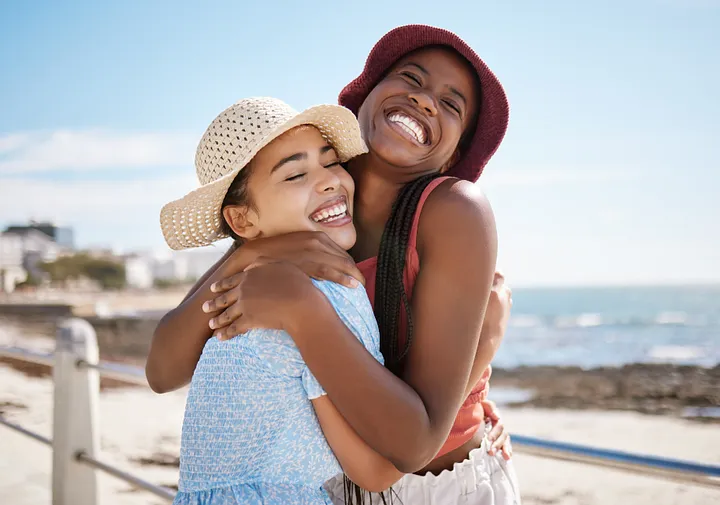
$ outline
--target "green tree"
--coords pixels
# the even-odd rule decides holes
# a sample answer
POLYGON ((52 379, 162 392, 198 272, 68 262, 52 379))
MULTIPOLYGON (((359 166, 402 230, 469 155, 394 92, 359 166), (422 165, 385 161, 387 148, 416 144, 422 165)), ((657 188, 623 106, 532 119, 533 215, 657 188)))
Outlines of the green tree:
POLYGON ((120 289, 126 286, 125 272, 125 268, 123 264, 109 259, 93 258, 85 253, 79 253, 72 256, 59 257, 55 262, 41 263, 40 267, 48 273, 53 281, 64 281, 70 279, 77 279, 83 277, 92 279, 98 282, 105 289, 120 289))

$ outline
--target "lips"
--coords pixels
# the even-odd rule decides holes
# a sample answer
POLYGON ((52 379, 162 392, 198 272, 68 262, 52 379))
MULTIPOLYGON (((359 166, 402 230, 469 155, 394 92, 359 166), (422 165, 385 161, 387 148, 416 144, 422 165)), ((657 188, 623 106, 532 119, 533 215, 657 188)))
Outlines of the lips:
POLYGON ((349 217, 347 202, 345 195, 328 201, 319 207, 309 216, 312 221, 321 224, 327 224, 349 217))
POLYGON ((426 146, 430 144, 432 139, 432 130, 425 120, 417 115, 403 108, 392 108, 386 115, 388 122, 420 145, 426 146))

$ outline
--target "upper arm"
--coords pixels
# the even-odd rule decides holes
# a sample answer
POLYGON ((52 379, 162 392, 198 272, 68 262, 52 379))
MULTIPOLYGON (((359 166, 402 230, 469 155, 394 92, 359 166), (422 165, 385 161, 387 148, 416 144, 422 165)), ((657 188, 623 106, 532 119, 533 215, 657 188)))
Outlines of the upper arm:
POLYGON ((364 286, 352 288, 328 281, 322 281, 312 280, 313 284, 326 296, 334 308, 339 318, 344 324, 356 337, 377 361, 384 364, 384 359, 380 350, 380 337, 379 330, 372 306, 364 286))
MULTIPOLYGON (((403 371, 403 379, 416 390, 425 403, 431 423, 442 433, 448 433, 464 399, 470 373, 475 356, 496 263, 497 240, 494 216, 489 203, 477 187, 464 181, 444 183, 431 193, 422 211, 418 237, 418 251, 420 258, 420 270, 414 286, 412 304, 415 331, 403 371)), ((435 440, 438 450, 444 440, 435 440)))

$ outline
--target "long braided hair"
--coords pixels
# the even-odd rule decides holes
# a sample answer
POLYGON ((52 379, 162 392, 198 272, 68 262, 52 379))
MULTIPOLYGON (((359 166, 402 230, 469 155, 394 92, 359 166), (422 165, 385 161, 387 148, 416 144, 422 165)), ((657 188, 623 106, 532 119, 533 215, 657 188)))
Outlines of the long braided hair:
POLYGON ((440 174, 431 174, 419 178, 407 184, 400 192, 395 202, 381 239, 377 263, 375 294, 375 313, 381 336, 381 350, 387 368, 399 375, 403 358, 406 356, 412 342, 414 327, 414 323, 409 299, 404 282, 404 274, 409 238, 418 204, 424 190, 440 174), (401 310, 406 315, 405 342, 403 348, 399 349, 401 310))
MULTIPOLYGON (((439 174, 431 174, 417 179, 404 186, 393 205, 392 211, 384 229, 379 250, 375 292, 375 315, 379 326, 381 338, 381 349, 385 362, 385 366, 399 376, 401 364, 411 345, 414 325, 410 303, 403 281, 407 250, 414 217, 423 192, 427 187, 439 174), (401 308, 405 311, 407 324, 405 333, 406 339, 403 348, 399 350, 400 320, 401 308)), ((366 503, 365 498, 370 498, 370 493, 361 488, 344 475, 343 479, 344 499, 346 504, 360 505, 366 503)), ((392 487, 389 491, 379 494, 383 504, 393 504, 393 492, 392 487)))

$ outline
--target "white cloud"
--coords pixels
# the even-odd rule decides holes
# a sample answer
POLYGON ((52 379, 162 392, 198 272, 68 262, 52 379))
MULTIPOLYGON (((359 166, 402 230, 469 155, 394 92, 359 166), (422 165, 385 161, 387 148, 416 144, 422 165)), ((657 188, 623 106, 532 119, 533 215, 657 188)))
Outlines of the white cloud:
POLYGON ((16 133, 0 136, 0 174, 21 174, 29 172, 37 172, 67 170, 76 171, 89 171, 116 168, 136 168, 166 166, 192 166, 195 149, 199 140, 199 135, 184 133, 128 133, 100 130, 60 130, 51 132, 16 133))
POLYGON ((25 134, 8 134, 10 135, 0 136, 0 154, 13 151, 18 149, 24 145, 29 141, 29 135, 25 134))
POLYGON ((162 244, 159 222, 159 213, 162 206, 172 200, 179 198, 197 186, 194 173, 188 170, 184 175, 136 181, 115 181, 69 182, 5 179, 0 183, 0 217, 5 224, 26 222, 30 219, 47 220, 74 227, 82 244, 111 243, 118 247, 141 247, 145 244, 154 245, 162 244))

